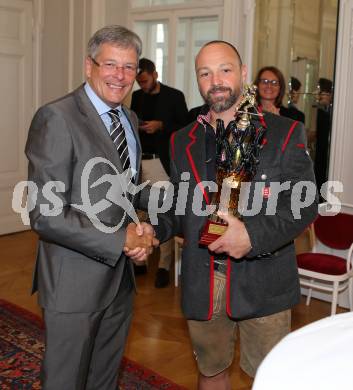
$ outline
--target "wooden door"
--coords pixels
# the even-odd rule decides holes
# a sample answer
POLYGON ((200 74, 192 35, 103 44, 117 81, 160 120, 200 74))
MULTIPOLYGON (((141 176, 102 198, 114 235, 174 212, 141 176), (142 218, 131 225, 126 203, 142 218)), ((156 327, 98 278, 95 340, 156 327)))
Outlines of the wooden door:
POLYGON ((13 190, 16 183, 27 178, 27 162, 24 151, 28 129, 33 112, 33 56, 32 41, 33 7, 32 1, 26 0, 0 0, 0 234, 4 234, 29 229, 22 222, 20 215, 12 211, 12 202, 13 190))

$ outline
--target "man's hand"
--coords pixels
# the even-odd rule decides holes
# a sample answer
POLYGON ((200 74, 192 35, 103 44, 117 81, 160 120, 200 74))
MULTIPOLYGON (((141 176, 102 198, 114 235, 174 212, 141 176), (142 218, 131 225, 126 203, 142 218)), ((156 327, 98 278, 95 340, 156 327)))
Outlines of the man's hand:
POLYGON ((148 134, 153 134, 159 130, 161 130, 163 127, 163 122, 161 121, 156 120, 152 120, 150 121, 145 121, 139 128, 148 134))
POLYGON ((208 246, 209 250, 216 253, 225 253, 232 257, 238 259, 243 257, 248 254, 251 249, 251 242, 247 231, 243 222, 242 222, 237 218, 228 214, 218 213, 218 216, 228 223, 228 227, 223 235, 208 246))
POLYGON ((126 229, 126 239, 124 247, 124 253, 129 257, 136 263, 142 262, 146 260, 149 254, 151 254, 153 250, 153 247, 157 247, 159 245, 159 241, 155 237, 155 233, 153 227, 145 222, 136 224, 131 222, 126 229))

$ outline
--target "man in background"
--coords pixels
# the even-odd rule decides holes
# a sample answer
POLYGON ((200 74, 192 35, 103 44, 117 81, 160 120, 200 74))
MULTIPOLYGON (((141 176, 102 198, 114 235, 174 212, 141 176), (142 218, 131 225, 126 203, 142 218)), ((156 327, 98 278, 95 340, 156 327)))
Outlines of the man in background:
POLYGON ((295 77, 291 77, 289 86, 290 88, 289 92, 289 96, 288 111, 292 114, 289 117, 295 120, 301 121, 304 125, 305 123, 305 114, 301 111, 298 109, 297 105, 299 101, 301 94, 300 92, 302 83, 295 77))
POLYGON ((332 92, 333 84, 331 80, 324 78, 319 78, 318 85, 319 92, 318 97, 316 129, 315 157, 314 162, 314 168, 317 186, 318 190, 320 190, 322 185, 326 182, 328 178, 329 156, 329 150, 332 119, 332 92))
MULTIPOLYGON (((142 180, 150 180, 152 184, 158 181, 169 181, 169 140, 172 133, 177 130, 186 125, 188 121, 188 113, 184 95, 181 91, 165 85, 158 81, 158 74, 154 63, 150 60, 146 58, 141 58, 139 62, 139 70, 136 79, 141 89, 132 94, 131 108, 137 115, 139 119, 139 130, 142 148, 142 180)), ((166 287, 169 283, 170 277, 170 267, 172 260, 172 240, 160 245, 160 258, 155 283, 156 288, 166 287)), ((134 271, 141 273, 146 271, 146 267, 137 266, 134 271)))

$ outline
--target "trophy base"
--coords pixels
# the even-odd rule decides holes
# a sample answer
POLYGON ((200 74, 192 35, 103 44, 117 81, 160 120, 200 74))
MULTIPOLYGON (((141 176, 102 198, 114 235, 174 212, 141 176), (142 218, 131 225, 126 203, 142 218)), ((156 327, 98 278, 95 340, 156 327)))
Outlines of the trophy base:
POLYGON ((227 230, 228 226, 228 225, 225 224, 220 222, 216 222, 210 221, 208 220, 201 233, 200 237, 199 244, 207 246, 217 239, 227 230))

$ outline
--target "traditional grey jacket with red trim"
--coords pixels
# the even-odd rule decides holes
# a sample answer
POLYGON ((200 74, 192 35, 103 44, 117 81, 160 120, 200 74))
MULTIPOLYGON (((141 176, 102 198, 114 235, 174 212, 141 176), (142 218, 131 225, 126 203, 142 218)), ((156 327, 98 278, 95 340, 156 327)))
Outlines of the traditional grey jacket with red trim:
MULTIPOLYGON (((311 159, 306 150, 306 139, 303 125, 286 118, 266 113, 264 117, 267 127, 256 175, 251 184, 250 206, 256 182, 264 183, 263 202, 260 212, 253 216, 244 216, 244 222, 252 243, 252 250, 245 258, 237 259, 229 258, 227 264, 227 312, 233 319, 244 319, 265 316, 287 309, 298 303, 300 296, 299 282, 293 240, 313 221, 317 214, 316 194, 305 200, 311 205, 301 209, 300 218, 296 219, 291 209, 291 199, 293 186, 300 181, 315 182, 311 159), (290 180, 290 189, 279 192, 277 207, 274 215, 266 215, 266 205, 276 197, 272 182, 283 183, 290 180)), ((181 174, 187 171, 190 175, 189 186, 185 212, 175 212, 180 206, 174 207, 170 212, 160 215, 159 226, 156 226, 157 237, 163 241, 175 235, 182 235, 184 240, 181 271, 182 309, 188 319, 206 320, 211 318, 213 311, 213 258, 206 247, 198 246, 199 235, 207 217, 196 216, 194 212, 198 200, 202 200, 204 208, 210 199, 210 194, 201 182, 207 180, 205 159, 205 130, 202 124, 195 122, 173 134, 171 141, 171 181, 174 186, 174 195, 176 200, 179 186, 187 186, 187 178, 181 178, 181 174)), ((298 184, 294 190, 300 189, 298 184)))

